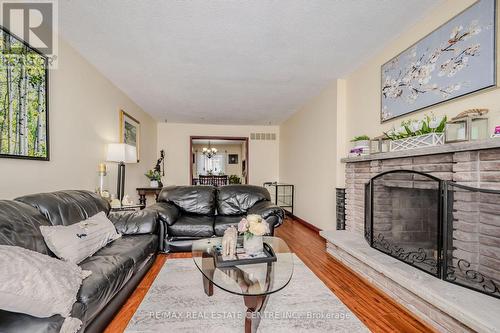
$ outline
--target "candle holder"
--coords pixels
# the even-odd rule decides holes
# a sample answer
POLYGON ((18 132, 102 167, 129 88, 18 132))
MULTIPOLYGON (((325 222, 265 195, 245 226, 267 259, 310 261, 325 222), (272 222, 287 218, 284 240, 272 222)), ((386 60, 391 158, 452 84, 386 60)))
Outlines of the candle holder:
POLYGON ((97 187, 96 191, 100 196, 104 198, 109 199, 109 194, 107 182, 107 168, 105 163, 100 163, 98 167, 98 172, 97 187))

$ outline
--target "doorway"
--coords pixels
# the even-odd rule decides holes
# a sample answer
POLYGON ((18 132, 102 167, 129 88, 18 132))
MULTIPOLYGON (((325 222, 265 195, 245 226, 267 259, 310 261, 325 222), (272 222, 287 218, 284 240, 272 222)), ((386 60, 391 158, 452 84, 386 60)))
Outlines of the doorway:
POLYGON ((249 170, 249 156, 248 137, 201 136, 190 136, 190 159, 189 163, 190 169, 190 181, 192 185, 206 185, 221 186, 229 184, 248 184, 249 170))

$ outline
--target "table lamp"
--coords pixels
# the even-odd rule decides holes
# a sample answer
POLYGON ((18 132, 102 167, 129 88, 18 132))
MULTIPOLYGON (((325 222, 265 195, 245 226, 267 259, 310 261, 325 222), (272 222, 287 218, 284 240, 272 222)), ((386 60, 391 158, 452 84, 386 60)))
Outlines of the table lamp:
POLYGON ((117 191, 117 195, 120 202, 123 200, 124 193, 125 177, 125 163, 137 163, 137 151, 135 146, 130 145, 123 143, 110 143, 107 147, 107 162, 118 162, 117 191))

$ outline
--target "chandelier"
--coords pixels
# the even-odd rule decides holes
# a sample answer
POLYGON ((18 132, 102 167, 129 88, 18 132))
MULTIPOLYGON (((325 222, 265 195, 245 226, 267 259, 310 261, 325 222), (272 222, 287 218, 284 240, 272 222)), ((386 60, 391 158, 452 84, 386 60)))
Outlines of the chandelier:
POLYGON ((209 140, 208 149, 207 147, 203 147, 202 150, 202 154, 208 158, 209 159, 210 159, 217 154, 217 149, 213 147, 211 147, 210 142, 209 140))

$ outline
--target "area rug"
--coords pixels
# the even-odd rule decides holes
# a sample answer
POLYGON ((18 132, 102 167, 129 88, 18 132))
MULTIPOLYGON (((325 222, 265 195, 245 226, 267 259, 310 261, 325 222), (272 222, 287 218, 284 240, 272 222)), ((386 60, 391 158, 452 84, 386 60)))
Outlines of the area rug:
MULTIPOLYGON (((245 308, 242 296, 234 295, 214 287, 214 296, 208 297, 204 292, 201 274, 196 267, 192 259, 168 259, 130 322, 125 332, 129 333, 144 332, 202 332, 207 333, 244 332, 244 324, 245 308)), ((294 271, 292 279, 285 288, 271 295, 258 329, 258 333, 295 332, 370 332, 364 325, 307 267, 298 257, 294 256, 294 271)))

